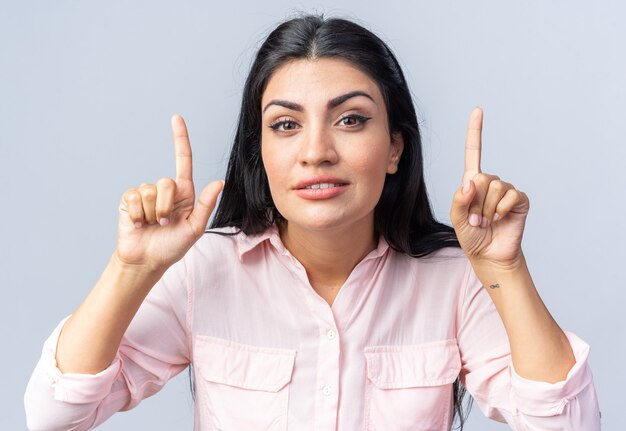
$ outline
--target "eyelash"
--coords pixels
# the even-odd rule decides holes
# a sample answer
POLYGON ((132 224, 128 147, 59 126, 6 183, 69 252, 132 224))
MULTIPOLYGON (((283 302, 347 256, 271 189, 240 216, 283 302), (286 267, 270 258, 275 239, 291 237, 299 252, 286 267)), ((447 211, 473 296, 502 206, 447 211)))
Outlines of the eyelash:
POLYGON ((346 119, 353 119, 357 121, 358 123, 347 127, 357 127, 357 126, 365 124, 367 121, 371 119, 371 117, 368 117, 357 114, 352 114, 344 116, 338 121, 341 122, 346 119))
MULTIPOLYGON (((340 118, 339 123, 347 119, 352 119, 357 121, 357 124, 347 125, 346 127, 352 128, 360 126, 366 123, 366 122, 372 118, 356 114, 349 114, 340 118)), ((269 127, 275 131, 284 133, 295 129, 296 128, 285 130, 279 130, 287 124, 296 124, 296 122, 288 119, 283 119, 270 124, 269 127)))

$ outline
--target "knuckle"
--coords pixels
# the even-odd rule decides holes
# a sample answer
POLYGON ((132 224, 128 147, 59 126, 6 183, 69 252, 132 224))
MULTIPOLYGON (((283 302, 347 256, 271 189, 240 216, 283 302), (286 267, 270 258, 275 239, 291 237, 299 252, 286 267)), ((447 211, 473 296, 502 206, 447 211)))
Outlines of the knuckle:
POLYGON ((152 187, 146 187, 141 189, 141 195, 144 201, 152 201, 156 200, 157 192, 153 185, 152 187))
POLYGON ((478 182, 483 183, 487 181, 488 180, 488 176, 486 174, 482 173, 478 173, 473 177, 474 182, 478 182))
POLYGON ((140 202, 141 198, 141 197, 137 190, 135 189, 129 189, 124 193, 123 198, 128 204, 134 204, 140 202))
POLYGON ((478 188, 484 189, 489 187, 491 182, 493 181, 493 180, 492 176, 487 174, 482 173, 478 173, 473 179, 478 188))
POLYGON ((505 190, 507 187, 507 185, 503 182, 499 180, 495 180, 490 183, 490 189, 492 189, 497 192, 501 192, 505 190))
POLYGON ((175 182, 172 178, 166 177, 159 179, 156 184, 157 188, 161 189, 174 189, 175 187, 175 182))

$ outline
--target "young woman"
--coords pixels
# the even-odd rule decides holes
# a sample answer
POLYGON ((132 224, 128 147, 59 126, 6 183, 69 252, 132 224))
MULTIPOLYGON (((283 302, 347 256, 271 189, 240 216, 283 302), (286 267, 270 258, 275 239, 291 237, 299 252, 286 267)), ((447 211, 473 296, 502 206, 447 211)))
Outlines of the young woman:
POLYGON ((461 185, 454 195, 450 214, 454 229, 434 220, 424 185, 419 125, 406 82, 396 59, 387 46, 368 30, 346 20, 306 16, 281 23, 262 44, 245 85, 239 123, 219 206, 209 232, 204 231, 223 184, 220 180, 207 185, 195 202, 191 149, 183 118, 172 117, 177 175, 125 191, 120 203, 117 247, 97 284, 76 312, 58 326, 46 343, 25 395, 30 429, 91 429, 119 410, 131 409, 191 364, 196 395, 195 426, 196 430, 450 430, 466 387, 487 417, 507 422, 513 430, 597 430, 601 421, 587 357, 589 347, 573 334, 562 331, 539 298, 520 247, 529 204, 527 196, 496 176, 480 172, 482 111, 476 108, 470 115, 461 185))

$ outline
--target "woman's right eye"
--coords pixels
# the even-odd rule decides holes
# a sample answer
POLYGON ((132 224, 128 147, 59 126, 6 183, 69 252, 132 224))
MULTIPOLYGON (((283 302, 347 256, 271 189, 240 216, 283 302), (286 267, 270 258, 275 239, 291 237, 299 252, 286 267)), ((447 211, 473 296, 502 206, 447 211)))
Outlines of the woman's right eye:
POLYGON ((280 120, 270 124, 269 127, 274 130, 280 132, 288 132, 294 130, 298 127, 297 123, 291 120, 280 120))

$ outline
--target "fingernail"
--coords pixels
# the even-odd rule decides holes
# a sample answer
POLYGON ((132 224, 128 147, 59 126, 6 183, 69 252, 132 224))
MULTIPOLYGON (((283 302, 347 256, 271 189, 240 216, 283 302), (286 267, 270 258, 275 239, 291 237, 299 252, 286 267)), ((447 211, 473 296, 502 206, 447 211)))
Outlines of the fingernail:
POLYGON ((167 218, 160 218, 159 220, 159 224, 162 226, 167 226, 165 225, 169 224, 169 219, 167 218))
POLYGON ((141 228, 142 226, 142 222, 138 221, 136 222, 135 223, 135 227, 137 228, 141 228))
POLYGON ((481 222, 481 217, 476 214, 471 214, 469 220, 470 225, 475 226, 479 226, 481 222))
POLYGON ((495 222, 500 219, 500 217, 498 213, 495 213, 493 217, 493 222, 495 222))
POLYGON ((470 190, 470 182, 469 180, 465 180, 463 184, 463 190, 462 188, 463 194, 467 194, 470 190))
POLYGON ((482 218, 481 227, 485 228, 488 224, 488 220, 487 218, 483 216, 482 218))

